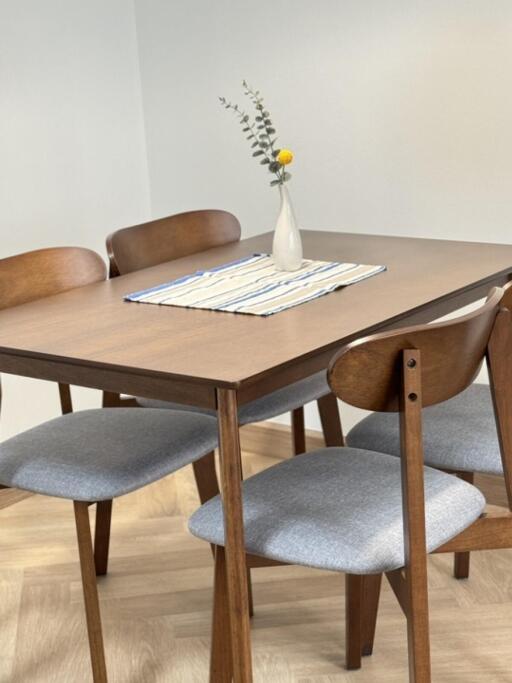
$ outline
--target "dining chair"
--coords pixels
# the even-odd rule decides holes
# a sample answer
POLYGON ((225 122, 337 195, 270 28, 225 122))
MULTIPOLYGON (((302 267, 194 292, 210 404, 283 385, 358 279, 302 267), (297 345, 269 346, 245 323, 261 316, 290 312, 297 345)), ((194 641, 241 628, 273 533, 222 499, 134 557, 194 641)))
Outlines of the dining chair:
MULTIPOLYGON (((107 237, 106 244, 109 261, 109 276, 113 278, 210 249, 239 241, 241 234, 240 223, 234 215, 222 210, 197 210, 173 215, 115 231, 107 237)), ((326 445, 333 446, 344 442, 337 401, 327 383, 325 372, 319 372, 303 380, 296 382, 246 404, 239 409, 239 424, 244 425, 269 419, 286 412, 291 411, 293 454, 303 453, 306 449, 304 405, 316 400, 326 445)), ((217 411, 188 405, 137 397, 121 397, 116 394, 104 393, 104 406, 135 406, 186 410, 214 416, 217 411)), ((220 492, 216 475, 214 452, 194 465, 194 473, 201 504, 220 492)), ((254 614, 251 582, 248 577, 250 613, 254 614)), ((106 518, 103 524, 107 536, 109 522, 106 518)))
MULTIPOLYGON (((399 414, 401 434, 400 458, 372 450, 349 447, 320 449, 280 463, 243 482, 243 513, 248 566, 296 564, 346 573, 346 604, 348 629, 352 645, 362 633, 363 578, 385 573, 407 618, 410 682, 425 683, 431 681, 427 579, 427 553, 438 551, 449 552, 466 545, 484 546, 490 528, 482 518, 486 502, 481 492, 470 483, 437 469, 424 467, 421 429, 423 408, 436 405, 461 393, 471 384, 488 350, 494 364, 503 369, 503 336, 509 313, 499 308, 503 290, 495 289, 478 311, 448 322, 413 327, 374 335, 344 346, 331 362, 327 376, 333 392, 346 403, 362 409, 399 414)), ((230 681, 238 663, 230 657, 230 627, 224 547, 224 530, 221 498, 216 496, 196 511, 189 521, 190 532, 215 546, 215 590, 210 681, 230 681)), ((500 405, 509 386, 495 382, 495 399, 500 405)), ((512 440, 512 431, 504 435, 512 440)), ((512 542, 511 532, 505 542, 512 542)))
MULTIPOLYGON (((241 233, 240 223, 233 214, 220 210, 198 210, 174 215, 115 231, 107 239, 107 250, 110 263, 110 277, 121 275, 210 249, 239 241, 241 233)), ((309 402, 317 401, 326 446, 338 445, 343 438, 337 402, 327 383, 325 372, 319 372, 310 377, 273 392, 241 407, 239 411, 239 420, 241 425, 262 421, 290 411, 292 422, 293 452, 298 455, 306 450, 304 416, 304 405, 309 402)), ((215 411, 137 397, 136 404, 147 407, 177 408, 215 415, 215 411)), ((105 398, 105 405, 119 405, 119 397, 108 393, 105 398)))
MULTIPOLYGON (((20 492, 22 496, 27 492, 73 500, 93 677, 94 683, 106 683, 107 677, 96 578, 96 574, 104 573, 108 549, 105 520, 110 523, 112 500, 144 486, 202 458, 217 446, 217 422, 213 417, 182 411, 125 408, 86 410, 72 413, 66 397, 63 415, 32 428, 0 443, 0 493, 20 492), (97 517, 103 521, 96 529, 94 547, 91 536, 88 507, 94 503, 97 507, 97 517)), ((106 269, 103 260, 91 250, 77 248, 56 248, 30 252, 0 260, 0 309, 21 305, 36 305, 38 300, 106 279, 106 269)), ((48 325, 59 324, 50 319, 48 325)))
MULTIPOLYGON (((80 248, 67 247, 35 250, 0 260, 0 310, 19 305, 77 287, 106 279, 106 270, 104 262, 95 252, 80 248)), ((0 510, 33 495, 28 492, 14 491, 3 488, 0 492, 0 510)), ((68 384, 58 383, 60 405, 62 414, 69 414, 73 409, 71 392, 68 384)), ((105 505, 100 504, 96 512, 96 519, 99 527, 104 526, 105 505)), ((98 537, 98 562, 100 555, 101 538, 98 537)), ((1 407, 2 389, 0 376, 0 411, 1 407)))
MULTIPOLYGON (((489 474, 504 477, 509 503, 512 499, 512 484, 508 473, 504 472, 505 462, 502 457, 496 424, 491 387, 485 384, 472 383, 464 392, 444 402, 425 408, 423 416, 423 430, 424 460, 427 465, 455 474, 469 483, 473 483, 475 474, 489 474)), ((400 456, 400 429, 395 415, 388 413, 373 413, 354 426, 345 439, 350 447, 376 449, 391 455, 400 456)), ((366 604, 362 655, 372 654, 381 582, 379 576, 365 578, 365 600, 366 604)), ((454 576, 458 579, 469 578, 470 551, 455 552, 454 563, 454 576)), ((512 311, 512 282, 504 286, 502 306, 512 311)), ((355 668, 357 668, 357 651, 354 655, 355 668)), ((511 403, 507 409, 509 416, 512 409, 511 403)), ((512 353, 512 344, 507 352, 512 353)))

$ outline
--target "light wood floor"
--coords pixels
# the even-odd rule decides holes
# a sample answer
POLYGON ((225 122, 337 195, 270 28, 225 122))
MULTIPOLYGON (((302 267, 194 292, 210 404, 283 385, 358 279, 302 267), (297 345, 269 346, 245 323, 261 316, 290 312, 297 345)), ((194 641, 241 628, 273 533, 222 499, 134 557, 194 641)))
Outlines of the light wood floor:
MULTIPOLYGON (((189 469, 116 502, 114 514, 110 575, 99 581, 110 681, 122 683, 207 682, 212 576, 212 561, 209 548, 186 532, 186 518, 198 504, 189 469)), ((35 496, 2 511, 0 567, 0 681, 22 683, 79 683, 91 681, 71 503, 35 496)), ((255 678, 259 683, 396 683, 407 680, 405 621, 389 588, 385 587, 378 625, 375 653, 358 673, 344 671, 343 576, 291 566, 253 571, 256 612, 253 623, 255 678)), ((433 680, 440 683, 512 682, 512 551, 474 554, 470 581, 458 582, 450 577, 451 558, 436 556, 430 562, 430 586, 433 680)), ((246 431, 244 465, 247 474, 278 461, 255 451, 267 448, 254 432, 246 431)), ((277 457, 289 448, 285 437, 271 442, 277 457)), ((497 487, 490 487, 495 498, 501 495, 497 487)))

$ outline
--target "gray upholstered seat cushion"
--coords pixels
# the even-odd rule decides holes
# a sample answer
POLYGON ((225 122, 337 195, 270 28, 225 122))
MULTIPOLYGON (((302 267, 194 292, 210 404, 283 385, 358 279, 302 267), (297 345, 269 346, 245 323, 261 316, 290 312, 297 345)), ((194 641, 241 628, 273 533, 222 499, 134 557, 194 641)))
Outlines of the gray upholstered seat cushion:
POLYGON ((144 486, 196 460, 217 447, 217 423, 215 419, 190 413, 128 408, 115 408, 82 411, 56 418, 0 443, 0 484, 49 495, 83 501, 94 501, 113 498, 144 486))
MULTIPOLYGON (((474 384, 451 400, 423 409, 423 434, 425 463, 431 466, 447 469, 496 474, 503 473, 490 390, 488 385, 474 384)), ((347 437, 348 445, 359 448, 365 448, 395 455, 400 455, 399 422, 398 415, 393 413, 375 413, 364 419, 351 430, 347 437)))
MULTIPOLYGON (((402 507, 400 461, 388 455, 350 448, 329 448, 295 457, 270 468, 246 480, 243 485, 245 534, 246 548, 250 553, 289 563, 359 574, 368 574, 391 570, 404 566, 402 507)), ((428 550, 432 551, 457 534, 479 517, 485 506, 485 499, 476 488, 453 476, 425 467, 426 519, 428 550)), ((217 545, 224 544, 223 516, 220 499, 216 497, 204 504, 190 519, 189 529, 195 535, 217 545)))
MULTIPOLYGON (((327 381, 326 372, 322 371, 303 380, 289 385, 240 407, 239 412, 239 420, 241 425, 257 422, 271 418, 299 407, 330 393, 330 389, 327 381)), ((167 408, 197 412, 203 414, 216 415, 216 411, 168 402, 141 398, 136 398, 137 402, 143 407, 162 408, 167 408)))

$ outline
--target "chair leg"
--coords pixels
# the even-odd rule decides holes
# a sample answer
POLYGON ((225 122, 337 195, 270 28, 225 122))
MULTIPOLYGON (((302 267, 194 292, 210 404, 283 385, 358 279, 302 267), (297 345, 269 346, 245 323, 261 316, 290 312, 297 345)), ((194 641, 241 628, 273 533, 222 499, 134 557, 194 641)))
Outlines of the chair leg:
POLYGON ((193 470, 201 504, 203 504, 220 493, 215 466, 215 453, 212 451, 193 463, 193 470))
POLYGON ((363 605, 362 628, 362 656, 370 656, 373 651, 378 610, 382 579, 382 574, 368 575, 363 577, 363 605))
POLYGON ((249 616, 252 618, 254 614, 253 589, 252 588, 251 567, 247 567, 247 584, 248 594, 249 612, 249 616))
POLYGON ((214 600, 212 626, 212 634, 210 664, 210 683, 231 683, 233 675, 230 621, 226 577, 226 571, 225 552, 223 547, 215 546, 214 600))
POLYGON ((430 649, 427 574, 423 567, 406 570, 407 580, 409 584, 407 619, 409 666, 409 683, 431 683, 430 649))
POLYGON ((107 574, 108 566, 110 538, 112 510, 113 500, 100 501, 96 505, 96 515, 94 545, 94 556, 96 572, 96 576, 103 576, 107 574))
POLYGON ((82 580, 91 660, 94 683, 107 683, 107 676, 98 596, 95 569, 94 556, 87 503, 74 501, 74 509, 82 580))
POLYGON ((454 577, 457 579, 469 579, 470 559, 470 552, 459 552, 454 554, 454 577))
MULTIPOLYGON (((454 563, 453 574, 456 579, 469 579, 470 561, 470 552, 454 553, 454 563)), ((474 473, 468 472, 459 472, 457 476, 467 482, 473 484, 474 482, 474 473)))
MULTIPOLYGON (((220 493, 215 466, 215 453, 212 451, 193 463, 193 470, 201 504, 203 504, 215 496, 220 493)), ((247 568, 248 593, 249 601, 249 613, 251 617, 254 615, 254 609, 252 591, 252 586, 250 568, 247 568)), ((212 546, 212 551, 215 558, 215 546, 212 546)))
POLYGON ((115 407, 120 407, 121 404, 120 395, 116 393, 103 391, 102 396, 102 407, 106 408, 115 407))
POLYGON ((361 668, 362 638, 363 591, 363 576, 351 574, 345 574, 345 625, 346 647, 346 669, 353 670, 361 668))
POLYGON ((61 407, 61 411, 63 415, 68 414, 73 412, 72 398, 71 394, 70 385, 58 383, 61 407))
POLYGON ((331 393, 318 399, 317 403, 325 441, 326 447, 337 447, 344 446, 345 444, 336 396, 331 393))
POLYGON ((361 576, 346 574, 346 667, 351 670, 361 668, 361 656, 367 656, 372 655, 382 578, 382 574, 361 576))
POLYGON ((291 414, 292 418, 292 428, 293 450, 293 455, 298 455, 303 453, 306 451, 305 430, 304 407, 300 407, 293 410, 291 414))

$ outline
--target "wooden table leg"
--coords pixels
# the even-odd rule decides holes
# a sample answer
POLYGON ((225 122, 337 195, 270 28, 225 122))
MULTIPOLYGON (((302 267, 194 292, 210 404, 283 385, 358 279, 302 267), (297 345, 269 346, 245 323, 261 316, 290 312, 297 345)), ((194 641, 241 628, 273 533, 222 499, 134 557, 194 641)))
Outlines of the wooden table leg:
POLYGON ((242 498, 242 481, 237 398, 236 391, 231 389, 217 389, 217 398, 221 484, 224 515, 227 588, 229 601, 232 643, 234 683, 252 683, 252 672, 249 603, 247 584, 247 571, 245 555, 242 498))
POLYGON ((231 683, 233 678, 231 635, 228 601, 226 591, 226 576, 225 549, 219 546, 215 546, 214 554, 215 558, 214 603, 213 610, 210 667, 210 683, 231 683))

